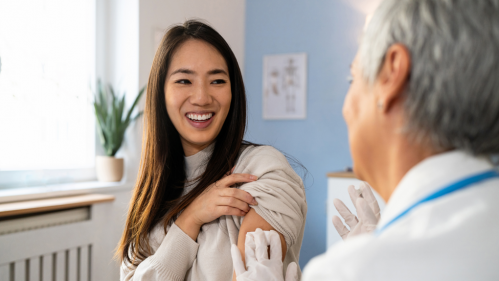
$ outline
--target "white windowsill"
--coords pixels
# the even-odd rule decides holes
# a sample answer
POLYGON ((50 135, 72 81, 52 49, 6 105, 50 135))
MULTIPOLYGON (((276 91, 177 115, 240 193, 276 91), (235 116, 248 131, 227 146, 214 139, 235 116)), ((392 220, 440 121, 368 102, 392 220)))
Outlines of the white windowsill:
POLYGON ((109 192, 113 191, 131 189, 133 188, 134 184, 130 182, 106 182, 92 181, 90 182, 84 182, 60 184, 35 187, 17 188, 8 189, 4 190, 0 190, 0 203, 14 202, 47 198, 95 193, 109 192))

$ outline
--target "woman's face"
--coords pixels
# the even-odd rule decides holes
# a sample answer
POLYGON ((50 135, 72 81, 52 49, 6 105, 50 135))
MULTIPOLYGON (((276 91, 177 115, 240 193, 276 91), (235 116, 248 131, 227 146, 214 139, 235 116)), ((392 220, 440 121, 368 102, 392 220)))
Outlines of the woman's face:
POLYGON ((357 56, 354 60, 351 66, 351 72, 352 80, 351 85, 345 99, 343 107, 343 115, 348 128, 349 142, 351 152, 354 164, 354 170, 359 179, 364 179, 368 168, 374 156, 373 149, 376 149, 376 129, 377 125, 375 119, 376 103, 374 95, 371 92, 371 88, 362 74, 357 56))
POLYGON ((219 133, 229 112, 232 96, 228 68, 224 58, 212 45, 200 40, 190 39, 181 45, 174 53, 167 74, 165 85, 165 96, 167 112, 172 122, 180 135, 185 155, 190 156, 205 148, 213 142, 219 133))

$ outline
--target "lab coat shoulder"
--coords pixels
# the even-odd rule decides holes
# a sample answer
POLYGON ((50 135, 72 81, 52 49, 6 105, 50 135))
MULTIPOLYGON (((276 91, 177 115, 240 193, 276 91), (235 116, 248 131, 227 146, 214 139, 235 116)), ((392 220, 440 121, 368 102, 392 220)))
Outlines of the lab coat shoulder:
POLYGON ((499 257, 499 244, 497 240, 499 225, 496 220, 499 209, 499 180, 492 180, 424 205, 412 211, 402 220, 393 225, 377 236, 373 234, 365 234, 339 243, 332 247, 324 254, 312 260, 305 269, 303 280, 418 280, 499 280, 499 272, 496 268, 499 257))
POLYGON ((364 271, 360 269, 365 267, 369 260, 378 247, 373 242, 375 237, 366 234, 351 238, 346 242, 340 242, 329 248, 327 252, 312 259, 307 265, 304 270, 302 280, 306 281, 337 280, 363 280, 364 271))
MULTIPOLYGON (((340 280, 434 280, 447 280, 446 278, 442 279, 441 272, 452 270, 445 262, 446 254, 439 253, 438 245, 428 240, 413 240, 408 237, 377 237, 373 234, 365 234, 340 243, 332 247, 324 254, 312 260, 305 269, 303 281, 340 280), (428 272, 436 273, 432 277, 428 272)), ((452 278, 448 280, 457 280, 452 278)))

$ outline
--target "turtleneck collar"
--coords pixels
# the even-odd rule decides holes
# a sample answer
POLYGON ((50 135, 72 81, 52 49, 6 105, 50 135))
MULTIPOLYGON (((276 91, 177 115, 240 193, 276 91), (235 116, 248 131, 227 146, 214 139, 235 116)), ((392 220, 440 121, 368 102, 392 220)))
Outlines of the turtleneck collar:
POLYGON ((195 154, 187 157, 184 157, 185 161, 185 167, 187 181, 193 179, 199 176, 203 173, 211 155, 213 151, 215 143, 209 144, 209 146, 195 154))

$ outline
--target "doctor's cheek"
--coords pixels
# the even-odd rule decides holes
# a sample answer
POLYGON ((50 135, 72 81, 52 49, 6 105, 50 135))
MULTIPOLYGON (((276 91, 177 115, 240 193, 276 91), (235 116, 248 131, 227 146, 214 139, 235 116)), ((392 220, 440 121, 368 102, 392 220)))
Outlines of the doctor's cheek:
POLYGON ((349 90, 345 98, 342 109, 342 114, 347 126, 347 129, 351 129, 350 128, 353 118, 354 112, 353 107, 353 103, 354 103, 352 95, 349 90))

